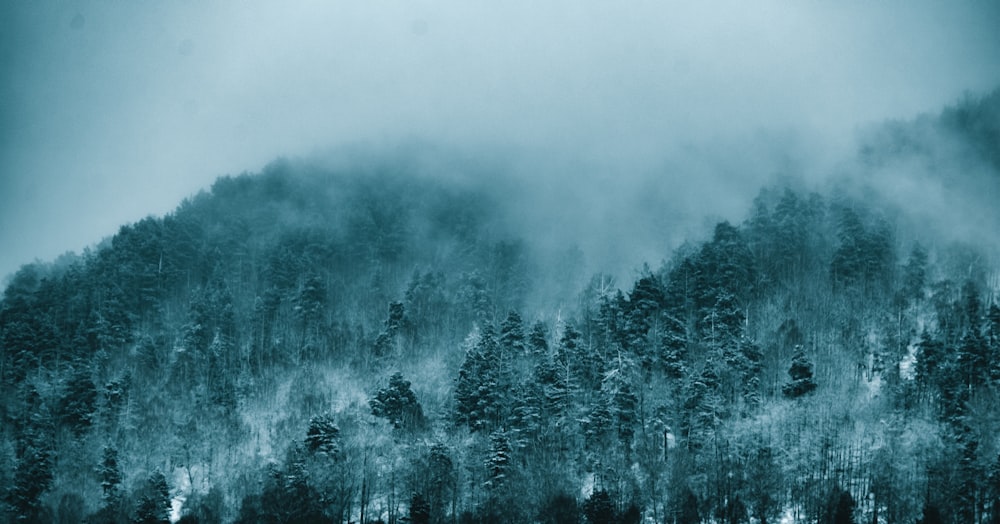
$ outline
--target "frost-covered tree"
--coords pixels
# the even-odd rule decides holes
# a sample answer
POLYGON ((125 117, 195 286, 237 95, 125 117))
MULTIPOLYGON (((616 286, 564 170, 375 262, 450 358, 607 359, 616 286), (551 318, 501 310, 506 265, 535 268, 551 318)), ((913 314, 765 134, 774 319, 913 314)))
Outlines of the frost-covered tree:
POLYGON ((388 386, 378 390, 373 398, 368 401, 373 415, 386 419, 397 429, 406 429, 411 430, 421 428, 424 424, 424 418, 421 406, 410 386, 410 382, 404 379, 399 371, 390 377, 388 386))
POLYGON ((782 386, 782 392, 786 397, 793 398, 797 398, 807 394, 816 389, 817 385, 813 379, 813 366, 806 356, 804 350, 801 346, 797 346, 795 354, 788 372, 791 381, 782 386))

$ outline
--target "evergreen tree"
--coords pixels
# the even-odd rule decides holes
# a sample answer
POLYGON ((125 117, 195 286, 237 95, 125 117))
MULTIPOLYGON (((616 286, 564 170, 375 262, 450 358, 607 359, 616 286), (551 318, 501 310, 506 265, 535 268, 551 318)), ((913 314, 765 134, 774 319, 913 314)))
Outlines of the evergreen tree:
POLYGON ((618 438, 626 452, 627 459, 631 456, 632 444, 635 433, 635 427, 638 422, 638 399, 632 390, 631 385, 627 382, 623 382, 618 385, 613 397, 615 422, 618 438))
POLYGON ((833 495, 833 506, 829 522, 831 524, 855 524, 854 512, 856 504, 852 496, 848 491, 837 489, 833 495))
POLYGON ((927 274, 928 254, 924 248, 917 242, 912 249, 907 262, 903 269, 902 284, 902 288, 900 292, 904 300, 911 302, 920 302, 924 299, 924 295, 927 282, 927 274))
POLYGON ((528 337, 528 344, 531 352, 535 359, 539 360, 543 358, 548 358, 548 329, 543 322, 537 321, 532 327, 528 337))
POLYGON ((508 354, 514 357, 521 356, 525 353, 526 349, 525 344, 525 337, 522 319, 520 315, 515 311, 510 311, 502 324, 499 339, 500 347, 508 354))
POLYGON ((989 373, 990 380, 996 384, 1000 384, 1000 305, 993 303, 990 307, 987 318, 988 318, 987 331, 986 336, 990 354, 989 355, 990 368, 989 373))
POLYGON ((785 396, 791 398, 797 398, 807 394, 815 390, 817 386, 813 379, 812 363, 806 357, 804 350, 801 346, 797 346, 793 361, 788 373, 792 379, 782 387, 782 391, 785 396))
POLYGON ((690 488, 685 488, 682 496, 682 500, 677 512, 675 520, 676 524, 701 524, 701 519, 699 509, 699 503, 697 497, 690 488))
POLYGON ((38 522, 42 517, 43 506, 40 499, 52 486, 54 476, 53 423, 46 403, 37 389, 32 385, 28 385, 23 391, 20 417, 13 418, 13 428, 17 433, 11 482, 6 494, 11 516, 16 522, 38 522))
POLYGON ((667 376, 674 379, 681 379, 686 374, 686 362, 688 341, 685 327, 681 320, 669 314, 664 314, 662 322, 664 328, 664 332, 660 348, 660 363, 667 376))
POLYGON ((313 416, 310 421, 305 440, 306 447, 310 452, 323 454, 336 459, 341 453, 340 431, 333 418, 328 415, 313 416))
POLYGON ((584 507, 583 512, 589 524, 614 524, 615 520, 615 513, 613 503, 609 494, 606 490, 597 490, 592 493, 584 503, 584 507))
POLYGON ((454 421, 460 425, 467 425, 474 431, 497 427, 506 419, 510 405, 506 401, 505 396, 511 385, 504 382, 510 377, 501 374, 500 352, 492 330, 488 325, 479 335, 470 342, 455 385, 455 398, 454 421))
POLYGON ((389 307, 388 316, 384 323, 384 327, 377 337, 374 346, 374 353, 377 358, 383 358, 395 355, 398 349, 397 344, 397 340, 400 333, 406 326, 406 319, 404 305, 400 302, 390 302, 389 307))
POLYGON ((613 429, 615 423, 609 400, 606 395, 601 395, 597 400, 593 407, 587 415, 582 421, 582 427, 586 446, 590 449, 601 453, 610 443, 611 430, 613 429))
POLYGON ((580 513, 580 509, 576 499, 571 496, 560 493, 550 498, 542 507, 536 520, 542 524, 579 524, 581 518, 580 513))
POLYGON ((945 349, 942 343, 937 340, 925 329, 922 333, 917 345, 917 358, 915 366, 915 377, 919 384, 924 387, 935 387, 940 384, 941 378, 942 368, 947 365, 946 358, 945 349))
POLYGON ((939 509, 934 505, 930 503, 927 503, 922 510, 922 516, 917 524, 944 524, 945 521, 939 509))
POLYGON ((684 396, 683 410, 681 424, 681 432, 689 449, 698 449, 706 444, 706 440, 714 431, 720 422, 723 414, 723 406, 718 394, 719 380, 714 361, 710 360, 705 363, 701 373, 696 377, 692 377, 686 385, 684 396))
POLYGON ((431 520, 431 509, 429 503, 418 492, 414 492, 411 497, 409 507, 409 519, 410 524, 430 524, 431 520))
POLYGON ((495 495, 502 490, 508 487, 513 466, 512 461, 512 449, 509 439, 505 433, 501 431, 495 431, 490 436, 490 449, 489 454, 485 463, 487 474, 486 486, 489 491, 495 495))
POLYGON ((117 449, 111 446, 105 446, 103 449, 103 458, 98 468, 98 472, 103 492, 103 496, 107 504, 115 500, 120 496, 119 491, 119 487, 122 481, 122 476, 118 461, 118 454, 117 449))
POLYGON ((542 424, 542 411, 543 407, 542 394, 536 381, 528 380, 518 385, 513 397, 513 405, 511 413, 511 430, 513 439, 517 447, 524 447, 531 441, 539 437, 542 424))
POLYGON ((575 329, 572 324, 566 324, 560 340, 557 355, 561 357, 560 362, 568 367, 571 373, 574 384, 584 391, 594 391, 600 388, 604 365, 601 356, 589 346, 583 343, 581 333, 575 329))
POLYGON ((391 376, 387 387, 379 389, 373 398, 368 401, 373 415, 387 419, 397 429, 419 429, 424 425, 424 419, 422 409, 414 393, 410 388, 410 382, 404 379, 400 373, 396 372, 391 376))
POLYGON ((84 366, 80 366, 73 373, 66 385, 64 394, 60 402, 60 412, 63 423, 71 429, 75 436, 79 437, 83 435, 91 425, 96 410, 97 394, 97 389, 91 377, 90 371, 84 366))
POLYGON ((137 524, 159 524, 169 522, 171 507, 169 488, 165 476, 159 471, 155 471, 148 478, 139 498, 133 522, 137 524))
POLYGON ((53 479, 53 458, 48 446, 38 442, 29 442, 19 454, 13 472, 13 483, 8 490, 8 501, 14 521, 19 522, 41 522, 42 512, 41 496, 50 489, 53 479))

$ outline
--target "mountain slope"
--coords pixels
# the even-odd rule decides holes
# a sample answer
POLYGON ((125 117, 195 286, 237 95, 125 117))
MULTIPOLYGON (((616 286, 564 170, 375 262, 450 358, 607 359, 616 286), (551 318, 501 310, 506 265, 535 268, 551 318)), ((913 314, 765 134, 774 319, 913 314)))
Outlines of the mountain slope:
MULTIPOLYGON (((962 243, 921 226, 922 210, 911 211, 891 194, 837 189, 818 193, 779 185, 762 188, 741 223, 719 222, 709 237, 684 244, 659 268, 644 268, 629 282, 603 272, 587 276, 581 250, 544 244, 525 227, 514 191, 470 177, 435 178, 405 161, 339 165, 278 160, 258 174, 224 177, 169 215, 128 225, 96 249, 55 263, 26 265, 10 280, 0 307, 3 482, 11 521, 49 521, 89 515, 94 521, 387 522, 624 522, 775 521, 845 522, 848 517, 906 523, 940 510, 946 523, 984 521, 1000 514, 1000 411, 1000 318, 995 243, 962 243)), ((864 146, 858 174, 880 184, 899 165, 923 165, 929 177, 960 162, 986 167, 959 175, 970 180, 991 171, 996 94, 925 120, 891 125, 864 146), (941 164, 919 144, 938 144, 924 130, 944 129, 978 160, 961 154, 941 164)))

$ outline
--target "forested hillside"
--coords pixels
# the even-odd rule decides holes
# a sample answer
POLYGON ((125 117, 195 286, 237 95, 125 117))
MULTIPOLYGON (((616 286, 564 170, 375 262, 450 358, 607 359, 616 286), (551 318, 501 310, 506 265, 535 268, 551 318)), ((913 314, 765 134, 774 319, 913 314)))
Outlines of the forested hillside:
MULTIPOLYGON (((92 251, 25 266, 7 284, 0 309, 0 478, 10 522, 310 522, 775 523, 779 522, 1000 523, 1000 272, 992 237, 978 243, 920 227, 919 213, 875 193, 834 184, 778 183, 746 197, 745 221, 718 223, 707 237, 690 239, 655 267, 641 265, 629 280, 601 271, 590 275, 572 239, 554 249, 533 239, 508 203, 518 195, 494 193, 471 177, 454 181, 408 172, 405 163, 331 168, 318 163, 280 160, 257 173, 223 178, 167 215, 127 225, 92 251)), ((855 166, 859 178, 912 160, 967 173, 939 173, 942 180, 982 178, 976 187, 997 187, 999 97, 996 93, 912 122, 886 124, 864 142, 855 166), (930 127, 964 145, 959 156, 943 162, 930 127)))

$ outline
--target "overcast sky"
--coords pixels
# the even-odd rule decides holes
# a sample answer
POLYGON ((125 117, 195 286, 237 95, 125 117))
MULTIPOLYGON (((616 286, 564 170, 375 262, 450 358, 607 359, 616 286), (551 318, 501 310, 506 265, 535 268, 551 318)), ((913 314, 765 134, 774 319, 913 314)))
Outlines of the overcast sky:
MULTIPOLYGON (((68 250, 79 251, 142 216, 164 214, 219 175, 255 171, 279 155, 298 156, 346 143, 390 143, 405 138, 466 147, 527 148, 622 172, 670 164, 669 153, 720 144, 786 143, 806 136, 810 150, 840 147, 858 124, 934 111, 969 91, 982 93, 1000 85, 1000 9, 997 2, 855 2, 475 1, 230 2, 158 1, 35 2, 6 0, 0 8, 0 276, 36 258, 48 260, 68 250)), ((704 177, 679 169, 664 169, 663 177, 704 177)))

